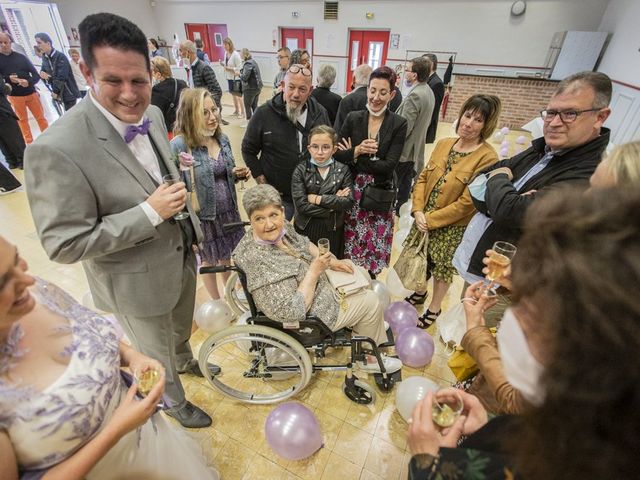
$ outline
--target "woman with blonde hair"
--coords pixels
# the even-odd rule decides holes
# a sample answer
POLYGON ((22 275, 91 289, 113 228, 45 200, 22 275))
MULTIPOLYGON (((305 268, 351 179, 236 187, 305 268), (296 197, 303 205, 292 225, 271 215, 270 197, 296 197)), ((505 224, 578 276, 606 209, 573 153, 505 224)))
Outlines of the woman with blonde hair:
POLYGON ((604 188, 614 186, 631 186, 636 187, 640 185, 640 140, 616 146, 610 153, 604 157, 590 178, 590 184, 592 188, 604 188))
POLYGON ((173 137, 173 126, 175 121, 178 104, 182 90, 187 88, 187 84, 182 80, 173 78, 170 66, 168 60, 161 56, 156 56, 151 59, 151 72, 154 85, 152 89, 151 104, 157 106, 162 112, 170 141, 173 137))
POLYGON ((242 65, 242 60, 239 53, 235 49, 233 42, 228 36, 223 40, 223 44, 225 52, 224 59, 220 62, 224 69, 228 84, 228 89, 233 99, 235 109, 233 115, 239 118, 245 118, 244 110, 242 98, 243 97, 242 84, 238 70, 242 65))
MULTIPOLYGON (((228 265, 233 250, 244 235, 244 229, 241 227, 228 231, 223 230, 223 224, 241 222, 235 187, 236 181, 245 180, 251 175, 247 167, 236 167, 229 138, 221 132, 219 111, 210 93, 204 88, 185 89, 180 99, 175 124, 175 137, 171 143, 171 148, 182 169, 191 169, 194 178, 191 178, 192 190, 194 187, 199 209, 198 213, 205 238, 200 253, 203 266, 228 265)), ((221 298, 214 275, 204 275, 203 280, 206 288, 213 299, 221 298)))

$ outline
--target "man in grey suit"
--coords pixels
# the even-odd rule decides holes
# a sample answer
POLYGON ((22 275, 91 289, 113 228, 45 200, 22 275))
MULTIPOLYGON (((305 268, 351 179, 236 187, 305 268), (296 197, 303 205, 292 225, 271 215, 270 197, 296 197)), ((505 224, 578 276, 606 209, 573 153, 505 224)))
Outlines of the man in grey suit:
POLYGON ((171 157, 166 128, 160 110, 150 105, 151 91, 150 66, 146 36, 133 23, 116 15, 101 13, 88 16, 79 25, 83 59, 80 68, 91 89, 89 95, 41 135, 25 154, 25 175, 29 201, 39 237, 49 257, 59 263, 82 262, 96 307, 115 314, 133 343, 141 352, 162 362, 166 370, 166 393, 171 403, 168 413, 186 427, 204 427, 211 424, 211 417, 187 401, 178 373, 201 374, 189 344, 195 298, 196 264, 192 247, 203 238, 199 223, 188 202, 184 183, 164 184, 163 176, 178 173, 171 157), (190 216, 177 222, 172 217, 186 209, 190 216))
POLYGON ((427 83, 431 68, 430 61, 423 57, 416 57, 409 62, 405 69, 405 82, 412 86, 396 113, 405 118, 408 124, 406 139, 404 146, 396 171, 398 178, 398 195, 396 209, 398 216, 400 206, 408 200, 410 193, 413 179, 424 167, 425 136, 430 123, 435 103, 435 97, 427 83))

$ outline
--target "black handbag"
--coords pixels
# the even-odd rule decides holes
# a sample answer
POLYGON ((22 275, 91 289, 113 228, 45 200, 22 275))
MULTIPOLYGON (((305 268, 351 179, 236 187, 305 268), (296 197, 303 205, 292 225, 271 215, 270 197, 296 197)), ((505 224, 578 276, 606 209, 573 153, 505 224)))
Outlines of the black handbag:
POLYGON ((381 213, 389 213, 395 206, 397 195, 396 181, 394 172, 392 180, 382 185, 376 185, 375 183, 366 185, 362 193, 360 201, 360 207, 365 210, 381 213))

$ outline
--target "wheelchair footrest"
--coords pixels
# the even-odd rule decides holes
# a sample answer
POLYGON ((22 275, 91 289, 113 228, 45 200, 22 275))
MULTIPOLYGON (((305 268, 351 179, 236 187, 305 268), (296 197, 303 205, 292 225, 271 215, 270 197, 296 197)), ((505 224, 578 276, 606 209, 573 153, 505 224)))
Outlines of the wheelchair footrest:
POLYGON ((369 404, 375 402, 376 395, 373 389, 365 382, 359 379, 354 374, 350 377, 345 375, 345 381, 342 388, 346 396, 351 400, 359 404, 369 404))
POLYGON ((374 377, 376 384, 380 390, 384 392, 388 392, 393 389, 395 384, 402 381, 401 370, 399 370, 390 374, 375 373, 374 377))

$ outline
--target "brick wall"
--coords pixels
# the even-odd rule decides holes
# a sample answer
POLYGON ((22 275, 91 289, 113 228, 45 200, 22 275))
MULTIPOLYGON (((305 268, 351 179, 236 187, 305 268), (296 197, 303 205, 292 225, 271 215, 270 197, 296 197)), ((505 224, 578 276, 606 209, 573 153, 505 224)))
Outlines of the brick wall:
POLYGON ((549 99, 557 85, 558 81, 520 79, 516 78, 494 77, 463 75, 454 75, 453 86, 450 92, 445 121, 452 122, 456 119, 462 105, 471 95, 480 93, 496 95, 502 100, 502 111, 498 126, 513 128, 520 128, 533 118, 539 115, 539 111, 545 108, 549 99))

